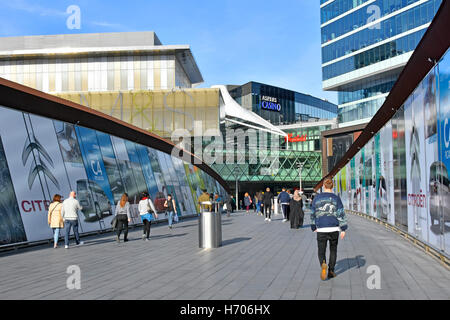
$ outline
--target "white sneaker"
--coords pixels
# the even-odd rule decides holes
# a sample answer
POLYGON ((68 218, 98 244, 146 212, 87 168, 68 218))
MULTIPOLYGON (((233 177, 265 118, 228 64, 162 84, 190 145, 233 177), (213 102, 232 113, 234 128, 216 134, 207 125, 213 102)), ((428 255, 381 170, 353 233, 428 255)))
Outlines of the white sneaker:
POLYGON ((283 219, 282 223, 283 222, 286 222, 287 220, 288 219, 283 219))
POLYGON ((65 249, 69 249, 69 246, 67 245, 65 245, 65 249))
POLYGON ((82 241, 81 240, 79 244, 76 245, 79 246, 84 245, 84 242, 82 241))
POLYGON ((271 219, 269 217, 268 221, 271 222, 271 219))

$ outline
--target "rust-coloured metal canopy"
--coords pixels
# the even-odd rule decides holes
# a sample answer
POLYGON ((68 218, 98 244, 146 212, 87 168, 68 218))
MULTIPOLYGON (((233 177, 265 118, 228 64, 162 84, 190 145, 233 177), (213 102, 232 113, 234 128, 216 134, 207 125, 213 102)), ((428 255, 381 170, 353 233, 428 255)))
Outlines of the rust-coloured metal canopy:
POLYGON ((448 49, 450 45, 450 38, 449 34, 450 26, 450 1, 443 1, 432 22, 391 90, 384 103, 368 124, 365 129, 336 166, 315 186, 314 191, 316 191, 322 187, 324 180, 328 177, 332 178, 356 155, 358 151, 366 145, 369 141, 395 114, 423 79, 442 57, 448 49))
POLYGON ((200 159, 190 152, 179 148, 172 142, 156 135, 125 122, 100 112, 61 98, 22 85, 2 78, 0 78, 0 105, 21 111, 61 121, 78 125, 103 132, 159 150, 168 154, 172 154, 173 149, 178 149, 176 156, 182 160, 186 160, 205 172, 218 181, 225 189, 229 193, 231 193, 227 184, 217 172, 200 159), (180 157, 180 151, 183 151, 185 158, 180 157))

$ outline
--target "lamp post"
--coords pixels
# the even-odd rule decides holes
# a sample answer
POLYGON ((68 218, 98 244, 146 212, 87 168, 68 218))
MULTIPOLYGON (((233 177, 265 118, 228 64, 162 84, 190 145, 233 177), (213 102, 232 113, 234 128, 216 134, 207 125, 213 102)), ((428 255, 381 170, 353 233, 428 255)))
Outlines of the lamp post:
POLYGON ((301 163, 297 163, 299 164, 297 165, 299 169, 299 175, 300 187, 300 191, 302 191, 302 172, 303 166, 304 164, 300 162, 301 163))
POLYGON ((236 194, 235 200, 236 202, 236 206, 237 210, 239 210, 239 206, 238 191, 238 179, 239 169, 238 167, 234 167, 233 172, 234 175, 236 180, 235 182, 236 194))

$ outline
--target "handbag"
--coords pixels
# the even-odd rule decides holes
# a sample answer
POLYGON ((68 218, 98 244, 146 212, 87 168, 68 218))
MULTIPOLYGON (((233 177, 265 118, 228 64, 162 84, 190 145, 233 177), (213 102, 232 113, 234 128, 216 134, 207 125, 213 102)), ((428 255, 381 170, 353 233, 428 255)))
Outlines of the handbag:
POLYGON ((111 222, 112 227, 113 231, 117 228, 117 222, 118 224, 117 216, 114 216, 114 217, 111 222))
POLYGON ((151 200, 147 199, 147 211, 150 215, 151 213, 151 215, 153 219, 151 220, 156 220, 155 213, 155 212, 150 205, 150 201, 151 200))
POLYGON ((174 213, 174 214, 173 218, 175 222, 179 222, 179 218, 177 213, 174 213))

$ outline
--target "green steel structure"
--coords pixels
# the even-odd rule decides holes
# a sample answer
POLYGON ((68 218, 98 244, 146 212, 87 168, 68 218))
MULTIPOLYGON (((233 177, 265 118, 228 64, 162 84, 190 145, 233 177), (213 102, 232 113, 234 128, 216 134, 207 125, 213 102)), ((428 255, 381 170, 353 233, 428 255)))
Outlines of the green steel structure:
MULTIPOLYGON (((302 165, 301 174, 302 186, 305 191, 312 191, 314 186, 322 177, 321 131, 328 130, 334 126, 335 120, 328 120, 315 123, 299 123, 279 128, 288 134, 288 144, 285 138, 271 134, 267 134, 267 149, 260 150, 260 138, 256 144, 251 145, 247 140, 244 148, 237 146, 236 142, 227 141, 223 164, 213 163, 212 167, 233 188, 237 179, 240 190, 250 193, 270 187, 276 191, 282 187, 295 188, 300 187, 300 172, 299 165, 302 165), (226 164, 226 156, 229 152, 233 152, 230 146, 234 147, 234 160, 232 164, 226 164), (269 143, 276 140, 274 147, 269 143), (253 159, 258 159, 257 163, 254 163, 253 159)), ((225 131, 222 125, 222 131, 225 136, 225 131)), ((258 132, 259 139, 262 133, 258 132)))

